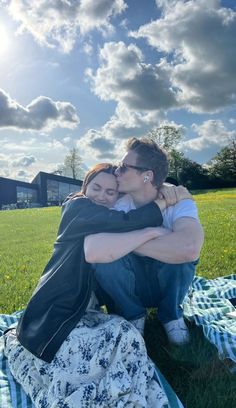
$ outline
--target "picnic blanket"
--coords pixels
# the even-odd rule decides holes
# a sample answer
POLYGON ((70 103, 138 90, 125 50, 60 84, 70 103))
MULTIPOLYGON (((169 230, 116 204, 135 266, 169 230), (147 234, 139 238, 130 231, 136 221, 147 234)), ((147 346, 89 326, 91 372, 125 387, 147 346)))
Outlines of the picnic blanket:
POLYGON ((184 316, 197 325, 202 327, 204 335, 209 341, 211 343, 216 346, 220 360, 229 359, 234 363, 231 367, 231 372, 236 372, 236 319, 230 318, 225 314, 236 310, 234 306, 236 303, 236 274, 230 275, 209 280, 202 277, 195 277, 190 293, 186 296, 183 307, 184 309, 184 316))
MULTIPOLYGON (((189 294, 185 299, 183 307, 185 317, 197 325, 202 327, 205 337, 218 349, 219 358, 224 359, 229 359, 235 364, 232 370, 236 372, 236 320, 226 316, 226 313, 234 311, 236 302, 236 275, 231 275, 210 280, 200 277, 196 277, 193 282, 191 290, 189 294)), ((1 334, 9 327, 16 324, 22 312, 18 312, 12 315, 0 315, 0 407, 3 408, 34 408, 33 404, 22 388, 13 377, 10 371, 7 359, 3 353, 3 338, 1 334)), ((179 408, 183 407, 176 395, 158 369, 154 365, 154 376, 168 400, 168 406, 172 408, 179 408)), ((157 402, 156 407, 159 407, 157 402)))
MULTIPOLYGON (((23 347, 15 342, 10 340, 11 333, 5 337, 7 342, 9 337, 10 345, 6 347, 7 359, 3 353, 3 335, 0 339, 0 408, 31 408, 35 406, 43 408, 100 407, 160 407, 183 408, 183 406, 170 386, 157 368, 147 355, 145 345, 141 336, 131 324, 116 316, 103 315, 99 313, 88 316, 81 320, 76 329, 72 331, 54 358, 53 363, 48 364, 32 356, 32 360, 28 358, 29 353, 24 351, 23 347), (28 397, 21 386, 13 377, 9 367, 30 395, 32 400, 28 397), (94 334, 86 337, 87 326, 94 329, 94 334), (101 368, 104 368, 102 377, 96 385, 97 378, 101 375, 101 368), (111 395, 116 396, 118 392, 119 397, 111 401, 111 395), (86 402, 89 393, 94 396, 86 402), (88 370, 92 371, 86 379, 88 370), (93 359, 93 365, 88 361, 93 359), (133 392, 128 392, 130 387, 133 392)), ((0 336, 8 326, 15 326, 22 312, 11 315, 0 315, 0 336)))

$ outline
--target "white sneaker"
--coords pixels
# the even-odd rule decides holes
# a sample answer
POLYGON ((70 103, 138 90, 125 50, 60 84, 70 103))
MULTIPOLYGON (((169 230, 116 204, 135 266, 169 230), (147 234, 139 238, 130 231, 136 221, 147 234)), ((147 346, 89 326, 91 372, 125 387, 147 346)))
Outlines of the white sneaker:
POLYGON ((144 332, 145 320, 145 316, 142 317, 137 319, 130 320, 130 324, 131 322, 135 328, 139 331, 142 336, 144 336, 144 332))
POLYGON ((179 318, 180 319, 170 321, 170 322, 163 324, 163 326, 167 335, 169 342, 175 345, 183 345, 189 342, 190 338, 189 332, 188 328, 185 323, 183 317, 179 318))

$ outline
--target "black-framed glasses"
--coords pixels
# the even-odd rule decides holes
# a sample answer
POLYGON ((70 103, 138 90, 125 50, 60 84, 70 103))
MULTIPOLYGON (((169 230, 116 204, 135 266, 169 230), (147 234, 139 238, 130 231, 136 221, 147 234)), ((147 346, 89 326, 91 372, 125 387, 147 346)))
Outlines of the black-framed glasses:
POLYGON ((119 172, 124 173, 130 168, 135 169, 135 170, 146 171, 150 170, 149 168, 141 167, 142 166, 131 165, 124 163, 119 163, 117 167, 117 171, 121 171, 119 172))

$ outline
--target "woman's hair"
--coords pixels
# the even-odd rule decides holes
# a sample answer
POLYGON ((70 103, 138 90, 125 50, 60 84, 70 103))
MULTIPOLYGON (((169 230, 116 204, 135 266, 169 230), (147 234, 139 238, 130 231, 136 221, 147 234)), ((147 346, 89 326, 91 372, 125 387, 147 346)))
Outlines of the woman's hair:
POLYGON ((75 193, 71 198, 78 197, 82 195, 86 195, 86 192, 88 184, 99 174, 102 172, 105 173, 109 174, 114 175, 116 168, 117 167, 109 163, 99 163, 93 167, 87 172, 82 185, 80 192, 75 193))

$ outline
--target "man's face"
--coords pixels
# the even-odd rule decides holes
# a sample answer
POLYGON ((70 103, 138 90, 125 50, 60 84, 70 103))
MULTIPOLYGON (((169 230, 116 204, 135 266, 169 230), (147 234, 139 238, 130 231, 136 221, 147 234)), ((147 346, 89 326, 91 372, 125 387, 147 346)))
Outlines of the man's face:
POLYGON ((117 178, 118 186, 118 191, 124 193, 130 193, 139 191, 144 188, 144 176, 143 172, 136 169, 128 166, 136 166, 140 167, 136 164, 137 158, 137 154, 133 151, 128 151, 124 156, 121 162, 121 167, 117 168, 115 174, 117 178), (122 167, 123 163, 124 167, 122 167), (124 166, 127 165, 127 167, 124 166))

